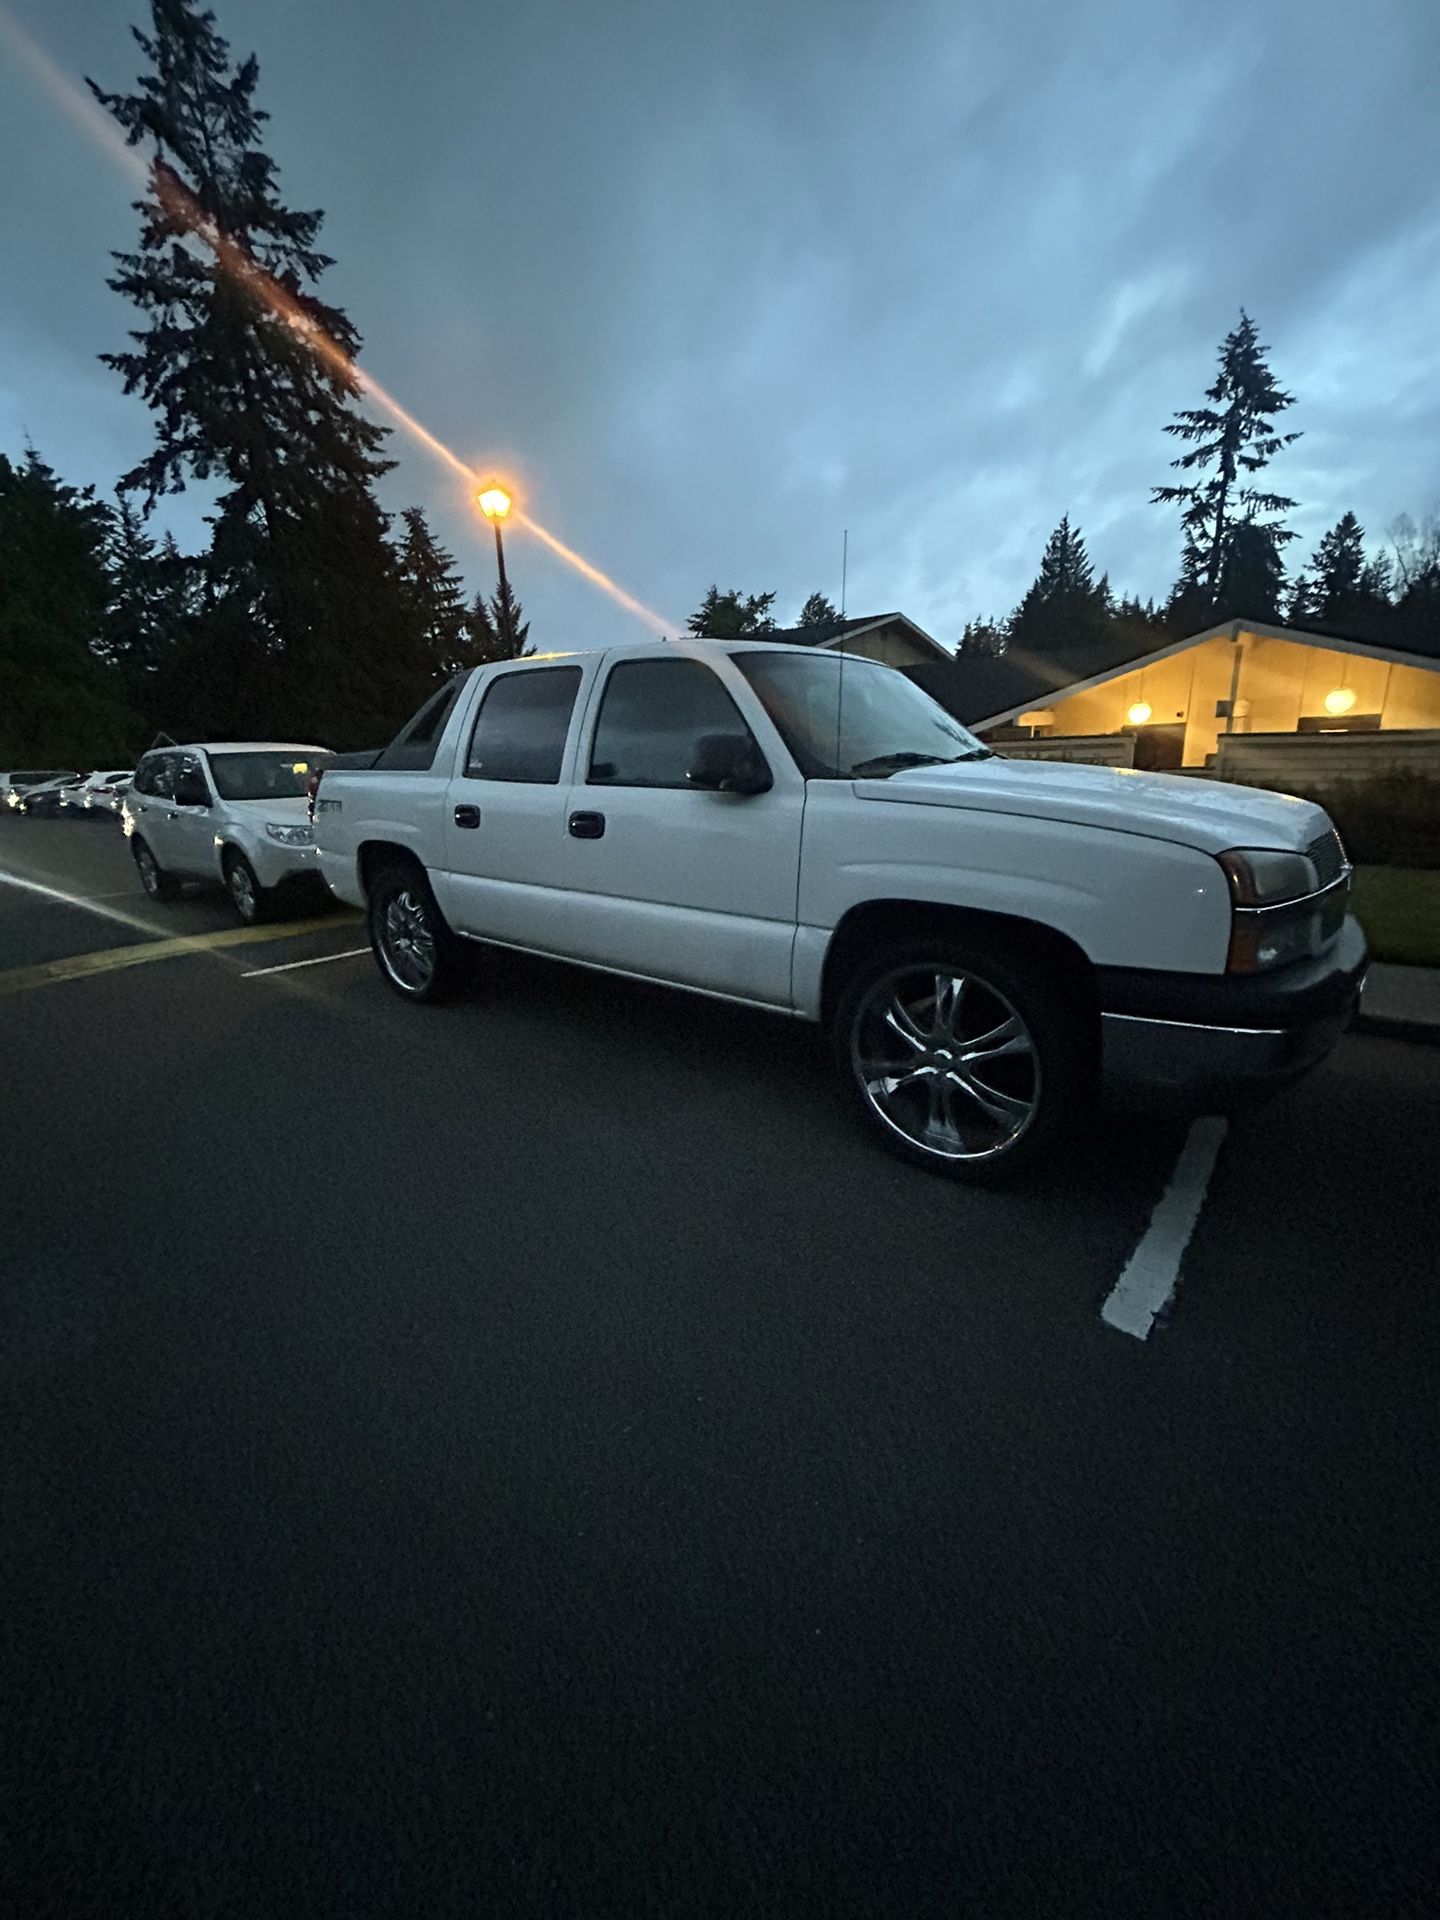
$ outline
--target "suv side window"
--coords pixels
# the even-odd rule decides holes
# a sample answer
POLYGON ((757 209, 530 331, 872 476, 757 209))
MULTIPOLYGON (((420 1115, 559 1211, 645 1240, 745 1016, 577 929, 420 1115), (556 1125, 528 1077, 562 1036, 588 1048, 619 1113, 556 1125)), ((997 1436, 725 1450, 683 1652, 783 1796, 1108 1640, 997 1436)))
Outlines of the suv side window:
POLYGON ((168 756, 172 783, 169 791, 173 794, 178 792, 181 781, 196 780, 209 796, 210 786, 203 763, 199 755, 192 753, 168 756))
POLYGON ((162 798, 173 798, 176 756, 168 753, 160 753, 143 761, 134 783, 135 789, 146 796, 162 798))
POLYGON ((594 737, 588 776, 589 784, 686 789, 698 742, 707 734, 750 735, 750 730, 721 680, 707 665, 688 659, 650 659, 618 662, 608 675, 594 737))
POLYGON ((467 778, 558 785, 568 732, 582 673, 578 666, 525 669, 500 675, 487 687, 471 735, 464 771, 467 778))
POLYGON ((375 770, 410 771, 427 771, 431 768, 438 743, 456 699, 462 681, 457 676, 431 697, 375 762, 375 770))

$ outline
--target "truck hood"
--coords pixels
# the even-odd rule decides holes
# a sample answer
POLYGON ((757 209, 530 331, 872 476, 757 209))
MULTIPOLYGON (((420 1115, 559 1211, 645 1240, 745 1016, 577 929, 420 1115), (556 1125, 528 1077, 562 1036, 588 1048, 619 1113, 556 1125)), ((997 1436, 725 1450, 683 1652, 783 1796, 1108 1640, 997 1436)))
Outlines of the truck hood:
POLYGON ((263 824, 311 825, 307 798, 303 795, 274 797, 258 800, 231 801, 225 804, 240 813, 243 818, 263 824))
POLYGON ((885 777, 856 780, 853 787, 858 798, 879 803, 943 806, 1045 819, 1148 836, 1214 853, 1245 846, 1301 851, 1329 827, 1322 808, 1294 797, 1198 778, 1038 760, 997 758, 904 770, 885 777))

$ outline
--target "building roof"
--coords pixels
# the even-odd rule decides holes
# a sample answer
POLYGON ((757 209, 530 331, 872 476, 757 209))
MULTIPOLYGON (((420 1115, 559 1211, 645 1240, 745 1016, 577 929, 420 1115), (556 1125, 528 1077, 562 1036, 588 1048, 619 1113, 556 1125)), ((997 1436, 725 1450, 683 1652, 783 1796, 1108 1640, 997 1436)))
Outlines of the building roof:
POLYGON ((918 644, 932 651, 937 662, 948 662, 954 659, 953 653, 906 615, 896 612, 840 618, 822 625, 777 630, 757 637, 775 643, 833 648, 843 641, 848 646, 864 633, 898 625, 918 644))
POLYGON ((1440 672, 1440 659, 1319 633, 1242 619, 1219 624, 1157 648, 1136 653, 1134 638, 1117 636, 1113 643, 1061 660, 1013 650, 997 656, 961 653, 952 660, 902 669, 966 726, 980 730, 1008 722, 1027 709, 1042 707, 1052 700, 1085 691, 1123 673, 1138 670, 1221 636, 1233 640, 1245 633, 1440 672))

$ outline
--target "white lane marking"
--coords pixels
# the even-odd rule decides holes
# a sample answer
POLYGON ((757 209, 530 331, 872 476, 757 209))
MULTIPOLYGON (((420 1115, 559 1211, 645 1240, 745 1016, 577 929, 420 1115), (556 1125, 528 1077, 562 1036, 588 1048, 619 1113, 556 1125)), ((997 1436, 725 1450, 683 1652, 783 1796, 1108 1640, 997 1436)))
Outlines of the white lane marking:
POLYGON ((0 883, 91 913, 152 934, 160 931, 153 922, 144 920, 133 914, 99 904, 99 900, 123 896, 113 895, 90 897, 79 895, 0 869, 0 883))
POLYGON ((329 954, 244 972, 241 978, 256 978, 359 956, 371 953, 370 946, 334 954, 329 954))
POLYGON ((1180 1152, 1169 1185, 1154 1210, 1149 1224, 1100 1311, 1104 1322, 1140 1340, 1146 1339, 1156 1320, 1174 1298, 1182 1262, 1199 1217, 1227 1129, 1225 1118, 1196 1119, 1180 1152))

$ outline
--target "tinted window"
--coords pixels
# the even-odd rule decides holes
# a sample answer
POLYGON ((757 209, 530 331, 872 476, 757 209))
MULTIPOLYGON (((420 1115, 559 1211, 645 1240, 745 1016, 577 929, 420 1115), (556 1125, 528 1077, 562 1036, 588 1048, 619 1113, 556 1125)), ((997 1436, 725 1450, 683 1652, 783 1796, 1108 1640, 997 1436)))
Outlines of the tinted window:
POLYGON ((133 784, 136 790, 145 795, 168 798, 173 798, 176 756, 169 754, 158 754, 143 761, 133 784))
POLYGON ((432 766, 436 748, 456 699, 460 684, 460 680, 453 680, 428 700, 418 713, 374 763, 381 770, 427 770, 432 766))
POLYGON ((472 734, 465 770, 467 777, 506 781, 555 784, 559 781, 566 738, 581 676, 579 667, 557 667, 506 673, 493 681, 485 694, 472 734))
POLYGON ((748 735, 749 729, 722 683, 711 669, 691 659, 625 661, 612 668, 606 684, 592 749, 589 777, 590 783, 631 786, 685 788, 698 742, 708 734, 748 735))

